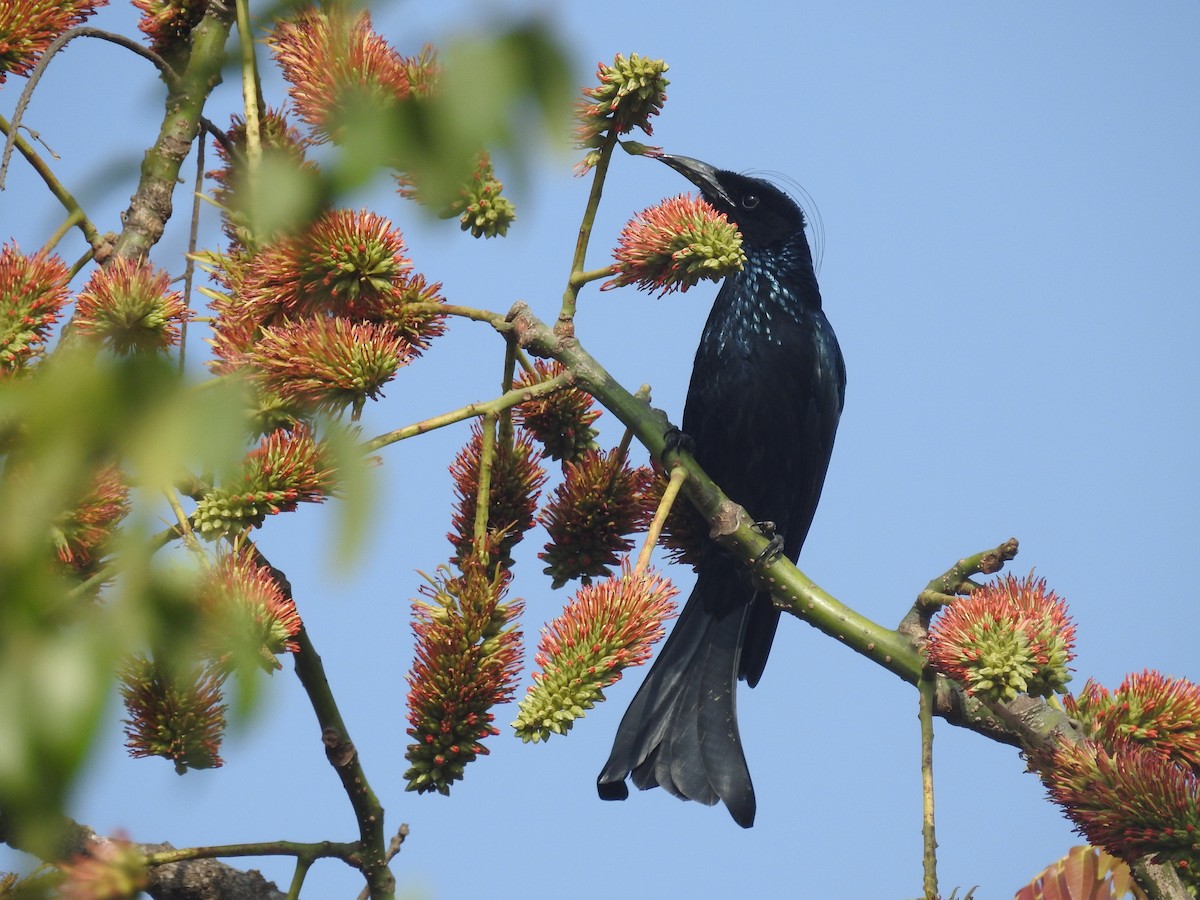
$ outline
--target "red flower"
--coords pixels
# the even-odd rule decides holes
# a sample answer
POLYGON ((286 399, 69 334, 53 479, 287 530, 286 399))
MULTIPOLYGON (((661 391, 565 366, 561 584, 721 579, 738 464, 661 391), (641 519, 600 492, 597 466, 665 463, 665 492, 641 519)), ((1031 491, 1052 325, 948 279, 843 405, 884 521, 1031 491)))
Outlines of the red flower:
POLYGON ((151 48, 162 56, 187 48, 191 31, 202 19, 208 6, 206 0, 132 0, 133 6, 144 13, 137 26, 151 41, 151 48))
POLYGON ((303 11, 294 20, 278 22, 267 42, 291 87, 289 93, 301 117, 313 128, 320 139, 337 138, 345 123, 340 120, 344 113, 355 108, 374 108, 381 111, 416 94, 426 93, 437 72, 431 52, 426 51, 418 58, 403 58, 371 28, 370 16, 365 10, 353 16, 337 6, 332 12, 312 9, 303 11))
POLYGON ((520 670, 521 634, 512 624, 522 609, 520 601, 503 601, 509 577, 506 569, 490 571, 476 556, 463 560, 458 575, 443 572, 420 591, 426 599, 413 602, 413 632, 416 639, 415 659, 408 675, 409 735, 414 740, 405 753, 411 767, 404 773, 408 791, 449 793, 451 784, 462 778, 465 765, 489 751, 479 742, 497 733, 491 707, 511 699, 520 670))
POLYGON ((265 328, 247 358, 261 373, 266 388, 288 402, 308 409, 338 412, 350 406, 353 418, 357 419, 366 401, 380 396, 382 388, 416 353, 390 324, 353 323, 343 318, 312 317, 265 328))
POLYGON ((106 5, 109 0, 6 0, 0 6, 0 84, 4 84, 8 71, 20 75, 28 75, 36 65, 41 55, 57 37, 95 13, 97 8, 106 5))
POLYGON ((170 290, 170 276, 164 271, 155 269, 148 264, 118 257, 102 268, 96 270, 78 296, 72 326, 81 334, 103 342, 118 354, 126 354, 164 350, 178 343, 181 335, 180 327, 191 315, 180 292, 170 290))
POLYGON ((1064 698, 1065 710, 1075 719, 1081 721, 1088 736, 1106 746, 1112 745, 1122 738, 1157 751, 1200 772, 1200 686, 1183 678, 1167 678, 1157 671, 1146 670, 1127 676, 1118 689, 1111 692, 1090 679, 1078 696, 1064 698))
POLYGON ((207 574, 201 589, 201 606, 208 614, 214 630, 210 642, 214 656, 222 667, 239 662, 240 651, 268 672, 281 668, 277 655, 286 652, 297 652, 299 647, 294 638, 303 626, 294 601, 288 597, 269 568, 258 564, 253 552, 244 547, 220 554, 215 565, 207 574))
POLYGON ((631 284, 647 290, 658 290, 661 296, 673 290, 685 291, 703 279, 718 280, 742 268, 746 259, 741 247, 741 235, 729 220, 704 200, 687 195, 680 195, 640 212, 625 226, 614 254, 616 277, 601 285, 604 290, 631 284))
POLYGON ((261 525, 266 516, 294 510, 300 502, 321 502, 335 490, 336 473, 326 447, 317 440, 309 428, 299 425, 293 430, 278 429, 263 439, 258 448, 247 455, 240 471, 220 486, 208 491, 198 503, 193 517, 197 530, 205 537, 214 538, 261 525))
POLYGON ((1089 739, 1074 743, 1063 741, 1048 760, 1034 760, 1049 793, 1091 843, 1130 863, 1149 855, 1158 862, 1173 865, 1187 883, 1196 884, 1200 873, 1200 780, 1191 768, 1175 763, 1158 752, 1129 740, 1119 739, 1108 749, 1089 739))
POLYGON ((633 543, 624 536, 646 525, 646 498, 652 477, 650 470, 644 467, 632 469, 622 453, 588 450, 577 461, 564 463, 564 480, 537 518, 551 537, 539 557, 548 564, 544 571, 552 577, 555 589, 573 578, 583 578, 585 582, 592 576, 608 576, 621 555, 631 549, 633 543))
POLYGON ((1074 627, 1067 617, 1065 603, 1052 592, 1046 591, 1045 580, 1029 578, 1020 581, 1009 575, 980 589, 945 608, 929 629, 928 660, 938 671, 960 682, 969 693, 978 693, 990 699, 1007 700, 1021 693, 1044 697, 1063 690, 1070 677, 1067 664, 1073 657, 1074 627))
POLYGON ((221 701, 221 688, 225 676, 219 669, 209 666, 196 666, 188 673, 179 674, 145 657, 138 656, 131 659, 120 673, 121 691, 130 718, 124 721, 128 747, 133 757, 161 756, 173 760, 177 772, 183 774, 187 769, 219 768, 223 763, 218 753, 225 725, 225 706, 221 701))
POLYGON ((108 543, 119 524, 130 510, 127 486, 122 472, 114 466, 105 466, 98 471, 90 489, 80 500, 74 509, 56 520, 54 528, 58 559, 83 579, 95 573, 106 551, 108 543))
MULTIPOLYGON (((595 438, 597 433, 591 426, 600 415, 590 395, 575 386, 562 388, 547 396, 524 402, 514 408, 514 420, 522 424, 545 447, 542 455, 558 460, 577 460, 586 451, 596 448, 595 438)), ((556 377, 567 370, 557 361, 549 362, 539 359, 534 362, 535 374, 524 373, 513 386, 518 388, 541 383, 556 377)))
MULTIPOLYGON (((537 460, 528 432, 518 429, 513 432, 511 444, 502 439, 496 442, 492 465, 488 509, 488 532, 491 542, 487 548, 488 554, 508 566, 510 551, 533 525, 540 490, 547 476, 537 460)), ((482 446, 482 427, 476 422, 471 428, 470 439, 448 469, 455 483, 455 499, 452 520, 452 530, 447 536, 455 548, 455 562, 473 554, 474 526, 477 508, 482 446)))
POLYGON ((603 689, 619 680, 622 669, 642 664, 649 658, 653 644, 663 637, 665 620, 674 616, 676 589, 668 580, 651 571, 634 575, 625 559, 619 576, 581 587, 560 616, 543 629, 536 661, 541 668, 521 703, 517 720, 512 724, 523 741, 547 740, 552 733, 565 734, 585 711, 604 699, 603 689))
POLYGON ((6 244, 0 250, 0 377, 19 370, 39 353, 68 298, 69 271, 62 261, 41 251, 31 256, 22 255, 15 244, 6 244))

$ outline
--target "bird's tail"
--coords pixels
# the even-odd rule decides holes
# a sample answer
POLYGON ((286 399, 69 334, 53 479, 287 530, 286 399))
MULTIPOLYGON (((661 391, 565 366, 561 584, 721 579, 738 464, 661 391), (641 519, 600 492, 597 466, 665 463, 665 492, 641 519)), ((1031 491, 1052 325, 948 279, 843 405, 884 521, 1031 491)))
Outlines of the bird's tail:
POLYGON ((675 796, 710 805, 722 800, 737 823, 745 828, 752 826, 757 805, 738 730, 735 693, 738 675, 741 637, 750 604, 727 608, 722 615, 706 609, 699 582, 620 724, 610 756, 597 781, 598 791, 602 799, 624 799, 629 795, 625 780, 630 775, 635 786, 643 790, 659 785, 675 796))

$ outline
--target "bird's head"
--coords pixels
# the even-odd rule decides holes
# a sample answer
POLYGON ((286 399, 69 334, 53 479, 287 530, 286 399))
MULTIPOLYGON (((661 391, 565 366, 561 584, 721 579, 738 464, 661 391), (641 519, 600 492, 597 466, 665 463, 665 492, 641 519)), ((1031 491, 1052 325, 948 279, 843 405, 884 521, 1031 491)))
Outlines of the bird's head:
POLYGON ((698 160, 682 156, 664 155, 659 158, 698 187, 704 199, 736 225, 749 247, 766 247, 800 239, 806 245, 803 235, 805 224, 804 213, 788 194, 766 180, 719 169, 698 160))

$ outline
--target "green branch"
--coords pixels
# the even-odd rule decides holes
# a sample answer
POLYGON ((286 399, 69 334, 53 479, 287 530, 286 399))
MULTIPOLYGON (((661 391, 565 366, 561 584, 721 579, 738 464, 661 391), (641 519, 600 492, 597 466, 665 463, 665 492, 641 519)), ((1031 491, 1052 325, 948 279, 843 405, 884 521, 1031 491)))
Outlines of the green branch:
POLYGON ((208 0, 205 15, 192 31, 190 52, 184 67, 175 80, 169 80, 164 115, 158 138, 143 158, 139 185, 123 218, 124 226, 113 247, 116 255, 133 258, 143 257, 160 238, 173 211, 172 196, 182 166, 200 129, 203 109, 209 95, 221 80, 221 69, 225 61, 225 47, 234 19, 234 7, 225 0, 208 0))
POLYGON ((66 230, 72 227, 78 227, 89 244, 93 246, 98 242, 100 236, 98 230, 88 218, 77 200, 61 183, 47 164, 36 151, 10 124, 4 117, 0 115, 0 132, 4 133, 12 144, 22 155, 46 185, 53 195, 68 212, 68 218, 56 233, 50 244, 51 248, 66 230))

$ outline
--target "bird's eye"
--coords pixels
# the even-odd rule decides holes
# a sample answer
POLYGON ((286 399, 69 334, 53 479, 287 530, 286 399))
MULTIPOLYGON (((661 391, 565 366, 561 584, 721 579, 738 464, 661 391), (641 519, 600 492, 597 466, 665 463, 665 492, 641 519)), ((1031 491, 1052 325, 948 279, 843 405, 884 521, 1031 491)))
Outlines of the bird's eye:
POLYGON ((759 204, 760 200, 758 196, 753 194, 747 194, 742 197, 741 202, 742 208, 749 210, 756 208, 759 204))

